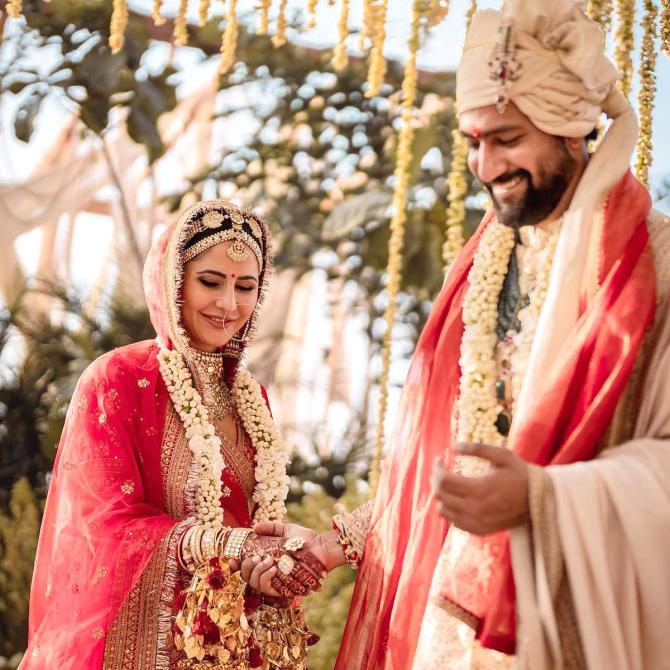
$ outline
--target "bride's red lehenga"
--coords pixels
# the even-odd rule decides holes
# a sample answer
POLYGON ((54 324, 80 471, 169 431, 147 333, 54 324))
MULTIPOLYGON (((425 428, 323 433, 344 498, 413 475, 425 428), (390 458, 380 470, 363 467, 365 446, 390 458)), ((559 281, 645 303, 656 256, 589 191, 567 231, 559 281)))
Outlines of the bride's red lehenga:
MULTIPOLYGON (((157 342, 151 339, 114 350, 94 361, 82 375, 70 404, 51 479, 37 553, 30 602, 29 645, 20 670, 106 670, 170 668, 176 654, 169 640, 175 588, 188 577, 180 573, 177 545, 184 527, 194 522, 195 470, 182 423, 174 408, 159 370, 157 342)), ((198 389, 206 401, 213 370, 231 380, 241 353, 239 344, 219 355, 184 350, 185 333, 180 325, 179 290, 183 268, 179 258, 180 227, 186 218, 184 214, 155 243, 146 264, 144 282, 151 318, 159 340, 185 355, 198 389)), ((222 503, 226 524, 238 527, 251 525, 254 466, 254 449, 240 425, 237 446, 216 427, 222 440, 225 462, 222 503)), ((265 264, 259 281, 263 291, 267 280, 265 264)))

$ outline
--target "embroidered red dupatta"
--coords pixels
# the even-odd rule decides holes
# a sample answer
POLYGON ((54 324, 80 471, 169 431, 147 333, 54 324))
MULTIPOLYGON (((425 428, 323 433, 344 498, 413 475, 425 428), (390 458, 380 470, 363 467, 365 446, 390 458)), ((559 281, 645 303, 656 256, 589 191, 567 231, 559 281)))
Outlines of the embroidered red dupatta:
MULTIPOLYGON (((28 648, 20 670, 100 670, 104 667, 127 667, 106 658, 106 646, 116 619, 127 598, 158 551, 176 569, 176 543, 184 520, 192 512, 184 502, 190 455, 186 446, 180 462, 175 463, 167 446, 183 438, 182 423, 170 419, 171 403, 158 366, 156 341, 146 341, 118 349, 99 358, 82 375, 70 405, 52 476, 39 541, 31 592, 28 648), (178 469, 184 486, 175 490, 173 480, 178 469)), ((177 253, 181 219, 166 230, 153 247, 145 268, 145 292, 153 323, 160 340, 173 347, 178 332, 180 276, 174 272, 182 266, 170 255, 177 253)), ((247 494, 230 467, 224 469, 223 482, 231 494, 222 499, 227 523, 244 527, 251 524, 247 494)), ((167 651, 161 659, 146 668, 168 667, 167 651)), ((173 597, 168 584, 156 582, 166 590, 168 611, 173 597)), ((119 659, 129 650, 118 649, 119 659)), ((153 630, 157 640, 161 630, 153 630)), ((161 576, 170 572, 162 567, 161 576)))
MULTIPOLYGON (((439 514, 431 492, 430 476, 435 459, 442 458, 452 464, 456 434, 451 419, 460 376, 459 361, 462 332, 462 302, 468 287, 467 277, 480 236, 493 217, 489 213, 452 267, 418 343, 404 389, 392 449, 386 461, 336 670, 407 670, 411 668, 436 563, 445 546, 449 524, 439 514)), ((631 372, 643 338, 655 312, 655 275, 645 222, 651 204, 648 193, 628 172, 609 194, 598 248, 598 288, 594 296, 584 296, 582 313, 570 339, 548 375, 545 391, 536 399, 531 419, 516 431, 509 447, 528 461, 542 465, 592 459, 631 372)), ((507 532, 481 538, 472 536, 440 590, 442 598, 476 626, 477 637, 484 646, 513 654, 515 647, 515 599, 507 532), (481 571, 483 558, 488 558, 490 570, 481 571)))

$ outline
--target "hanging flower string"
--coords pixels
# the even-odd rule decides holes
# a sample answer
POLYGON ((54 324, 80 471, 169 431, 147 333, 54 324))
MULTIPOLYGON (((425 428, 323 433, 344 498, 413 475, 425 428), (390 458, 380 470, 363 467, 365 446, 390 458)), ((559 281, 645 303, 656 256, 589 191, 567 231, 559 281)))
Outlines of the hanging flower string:
POLYGON ((358 50, 362 52, 365 50, 366 40, 370 37, 372 30, 373 15, 372 0, 364 0, 363 5, 363 17, 362 26, 358 38, 358 50))
POLYGON ((661 47, 667 56, 670 57, 670 0, 661 0, 660 32, 661 43, 661 47))
POLYGON ((658 11, 654 0, 644 0, 644 16, 642 22, 643 35, 642 40, 639 71, 640 75, 640 86, 638 94, 638 103, 640 128, 635 160, 635 176, 646 186, 648 182, 648 172, 652 162, 652 121, 656 88, 656 77, 655 72, 657 52, 656 47, 657 30, 656 23, 658 11))
POLYGON ((210 0, 199 0, 198 13, 200 26, 204 26, 207 23, 210 6, 210 0))
POLYGON ((9 0, 6 6, 6 10, 8 17, 16 19, 20 17, 23 11, 23 4, 22 0, 9 0))
POLYGON ((237 15, 237 0, 230 0, 228 8, 227 21, 222 40, 221 49, 221 58, 219 70, 220 74, 225 74, 231 69, 234 64, 239 30, 237 15))
POLYGON ((258 30, 259 34, 264 35, 268 34, 269 26, 269 14, 271 6, 271 0, 261 0, 259 7, 259 26, 258 30))
POLYGON ((600 24, 605 33, 611 26, 613 6, 613 0, 590 0, 587 11, 589 18, 600 24))
POLYGON ((176 46, 185 46, 188 42, 187 15, 186 17, 188 2, 188 0, 179 0, 178 12, 174 22, 174 33, 173 31, 174 42, 176 46))
POLYGON ((618 85, 624 96, 629 97, 632 83, 633 67, 632 55, 634 50, 634 34, 635 0, 616 0, 616 8, 617 22, 614 34, 615 43, 614 58, 616 66, 621 75, 618 85))
POLYGON ((286 33, 288 23, 286 15, 288 0, 280 0, 279 11, 277 21, 277 32, 272 38, 272 42, 275 47, 283 46, 287 42, 286 33))
POLYGON ((153 0, 152 7, 152 17, 155 25, 160 26, 166 23, 166 19, 162 16, 161 12, 162 4, 162 0, 153 0))
POLYGON ((370 2, 370 31, 368 35, 371 40, 370 61, 368 75, 368 89, 366 92, 366 97, 373 97, 378 95, 385 78, 387 65, 383 52, 386 34, 387 0, 378 0, 370 2))
POLYGON ((306 28, 310 30, 317 26, 316 25, 317 21, 316 17, 316 13, 318 5, 318 0, 308 0, 307 5, 307 10, 308 22, 306 28))
POLYGON ((338 23, 338 42, 335 48, 332 63, 335 70, 339 71, 345 68, 348 62, 347 46, 348 30, 349 6, 349 0, 342 0, 342 5, 338 23))
POLYGON ((406 220, 407 194, 410 184, 410 170, 414 132, 412 115, 417 88, 417 68, 416 61, 419 44, 419 33, 425 0, 414 0, 412 8, 412 19, 410 36, 408 42, 409 55, 406 62, 402 90, 402 126, 400 131, 394 176, 394 187, 390 228, 387 295, 388 299, 385 315, 385 329, 382 347, 382 370, 379 381, 380 390, 375 447, 370 476, 371 491, 374 498, 379 482, 383 449, 385 438, 385 422, 388 406, 388 388, 391 360, 391 351, 393 327, 395 319, 397 298, 400 289, 402 268, 402 255, 406 220))
POLYGON ((113 0, 113 7, 110 28, 109 47, 114 55, 123 49, 125 32, 128 20, 128 8, 125 0, 113 0))

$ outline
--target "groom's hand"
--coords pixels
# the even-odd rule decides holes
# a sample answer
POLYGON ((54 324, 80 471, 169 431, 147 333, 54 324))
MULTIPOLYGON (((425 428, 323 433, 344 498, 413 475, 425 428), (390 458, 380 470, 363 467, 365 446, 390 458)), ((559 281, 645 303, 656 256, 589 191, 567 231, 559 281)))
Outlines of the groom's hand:
POLYGON ((480 535, 485 535, 517 526, 527 521, 529 512, 528 491, 529 467, 527 463, 505 448, 481 444, 460 444, 456 446, 461 455, 474 456, 488 460, 493 465, 491 472, 480 477, 469 477, 449 472, 439 460, 435 464, 433 474, 433 487, 435 496, 439 503, 441 513, 455 526, 465 531, 480 535))

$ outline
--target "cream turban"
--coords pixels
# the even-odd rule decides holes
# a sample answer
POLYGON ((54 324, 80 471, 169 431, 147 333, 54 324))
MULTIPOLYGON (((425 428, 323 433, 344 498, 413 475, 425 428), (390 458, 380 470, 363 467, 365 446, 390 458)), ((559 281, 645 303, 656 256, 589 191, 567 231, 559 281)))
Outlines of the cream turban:
POLYGON ((476 108, 495 104, 499 86, 491 75, 490 58, 499 38, 499 28, 504 21, 511 21, 513 37, 516 43, 516 57, 520 64, 519 78, 511 83, 508 92, 509 99, 541 130, 550 134, 567 137, 584 137, 595 128, 604 103, 619 76, 615 68, 603 52, 603 35, 600 27, 585 16, 574 0, 508 0, 501 11, 485 10, 474 14, 457 77, 457 104, 459 113, 476 108))

